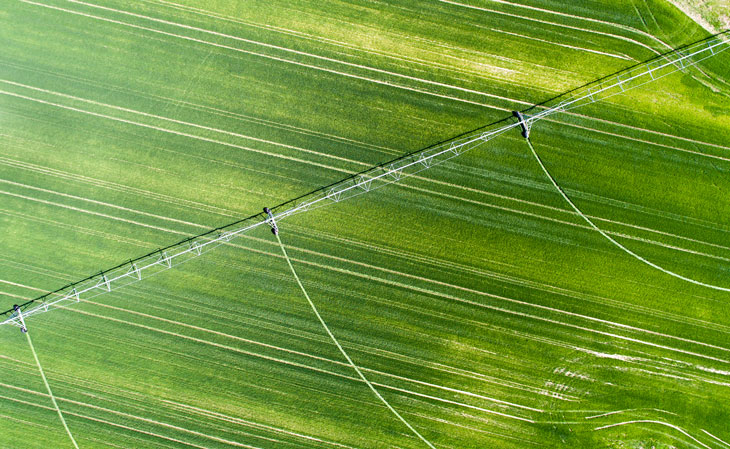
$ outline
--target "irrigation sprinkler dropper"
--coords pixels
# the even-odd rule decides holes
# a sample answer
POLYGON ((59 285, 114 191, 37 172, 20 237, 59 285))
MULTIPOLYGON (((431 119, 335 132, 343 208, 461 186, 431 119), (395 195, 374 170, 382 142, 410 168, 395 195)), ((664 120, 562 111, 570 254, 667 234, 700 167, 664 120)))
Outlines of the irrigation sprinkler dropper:
POLYGON ((16 303, 13 307, 15 311, 18 315, 21 325, 20 329, 22 333, 27 333, 27 328, 24 321, 20 308, 16 303))
POLYGON ((522 130, 522 136, 527 139, 529 139, 529 135, 531 126, 531 122, 527 121, 527 116, 522 114, 520 111, 512 111, 513 115, 518 119, 520 126, 522 130))
POLYGON ((278 227, 274 219, 274 217, 271 211, 268 207, 264 207, 263 209, 266 214, 267 214, 269 218, 265 221, 271 226, 271 230, 274 235, 278 235, 278 227))

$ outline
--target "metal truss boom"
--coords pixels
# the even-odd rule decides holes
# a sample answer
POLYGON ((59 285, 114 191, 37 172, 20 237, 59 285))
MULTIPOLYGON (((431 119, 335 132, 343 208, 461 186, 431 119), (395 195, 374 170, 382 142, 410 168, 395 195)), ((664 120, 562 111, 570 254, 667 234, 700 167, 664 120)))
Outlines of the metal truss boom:
POLYGON ((654 81, 677 71, 686 69, 705 59, 716 55, 730 47, 729 31, 680 49, 633 67, 593 84, 562 100, 558 104, 531 115, 519 114, 519 121, 477 132, 422 151, 414 152, 368 170, 294 200, 287 202, 261 213, 164 248, 28 301, 1 314, 4 318, 0 325, 14 325, 23 328, 23 320, 34 315, 82 301, 109 292, 185 262, 260 226, 270 226, 277 231, 276 223, 288 217, 351 198, 401 180, 460 155, 514 128, 521 127, 528 132, 534 123, 555 113, 563 112, 598 101, 654 81))

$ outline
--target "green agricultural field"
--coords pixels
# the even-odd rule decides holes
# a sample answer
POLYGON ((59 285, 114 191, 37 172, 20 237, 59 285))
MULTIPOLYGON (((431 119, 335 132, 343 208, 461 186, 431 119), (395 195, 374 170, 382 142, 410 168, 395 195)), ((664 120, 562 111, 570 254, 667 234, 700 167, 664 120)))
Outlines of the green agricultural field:
MULTIPOLYGON (((257 213, 381 163, 511 117, 511 110, 522 110, 710 34, 666 0, 453 0, 288 0, 2 0, 0 12, 0 310, 183 239, 257 213)), ((281 221, 280 234, 303 284, 342 347, 387 402, 435 448, 730 448, 730 293, 680 280, 634 259, 590 227, 559 195, 516 128, 468 153, 398 183, 281 221)), ((81 448, 428 448, 394 416, 350 367, 310 308, 268 228, 261 227, 191 261, 121 289, 28 319, 29 334, 70 429, 81 448)), ((656 265, 702 283, 730 289, 730 55, 730 50, 644 87, 536 123, 530 139, 548 170, 577 207, 620 244, 656 265)), ((0 448, 72 448, 47 392, 25 337, 15 326, 0 326, 0 448)))

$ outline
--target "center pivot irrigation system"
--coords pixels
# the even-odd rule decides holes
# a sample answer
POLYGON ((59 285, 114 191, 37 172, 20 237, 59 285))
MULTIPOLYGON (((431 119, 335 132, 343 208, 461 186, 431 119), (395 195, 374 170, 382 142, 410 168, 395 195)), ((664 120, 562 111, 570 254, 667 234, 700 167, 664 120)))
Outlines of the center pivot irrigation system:
POLYGON ((270 209, 265 207, 264 212, 187 239, 68 285, 28 301, 2 313, 3 319, 0 325, 13 325, 25 330, 25 319, 36 314, 63 307, 112 291, 183 263, 260 226, 270 226, 275 235, 278 231, 277 223, 288 217, 345 200, 395 182, 458 156, 514 128, 521 128, 523 137, 529 138, 530 130, 536 122, 549 116, 600 101, 659 79, 677 71, 688 69, 699 62, 730 48, 730 30, 691 45, 673 51, 605 78, 571 94, 564 95, 562 101, 552 107, 536 106, 528 110, 543 108, 540 112, 530 115, 517 111, 513 113, 517 120, 507 125, 482 130, 421 151, 411 153, 270 209))

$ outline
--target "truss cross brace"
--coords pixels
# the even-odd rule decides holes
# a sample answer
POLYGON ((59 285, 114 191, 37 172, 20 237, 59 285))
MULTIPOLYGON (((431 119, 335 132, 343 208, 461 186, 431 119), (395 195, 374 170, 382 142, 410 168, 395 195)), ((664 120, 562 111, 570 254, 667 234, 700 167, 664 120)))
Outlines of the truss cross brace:
POLYGON ((432 164, 432 158, 427 156, 425 153, 421 153, 418 159, 418 162, 422 164, 425 168, 429 168, 432 164))
MULTIPOLYGON (((102 279, 103 283, 106 287, 107 291, 111 291, 111 287, 108 279, 104 273, 102 273, 102 279)), ((78 299, 78 293, 77 295, 77 301, 78 299)))
POLYGON ((356 177, 355 183, 357 186, 365 191, 369 191, 371 187, 372 181, 364 176, 360 175, 357 179, 356 177))
POLYGON ((161 255, 160 262, 164 263, 168 268, 171 268, 172 267, 171 262, 171 257, 168 256, 166 252, 162 252, 161 255))
MULTIPOLYGON (((337 190, 336 188, 333 188, 328 192, 327 197, 331 199, 332 201, 337 202, 340 200, 342 192, 337 190)), ((270 216, 270 220, 273 220, 273 216, 270 216)))
POLYGON ((142 279, 141 273, 135 262, 132 262, 131 264, 131 268, 129 272, 135 273, 137 277, 138 281, 142 279))

